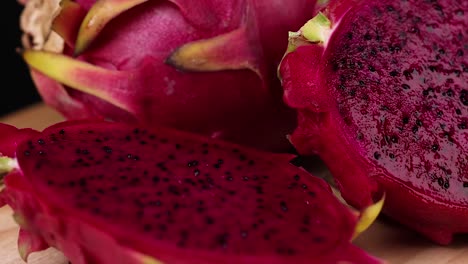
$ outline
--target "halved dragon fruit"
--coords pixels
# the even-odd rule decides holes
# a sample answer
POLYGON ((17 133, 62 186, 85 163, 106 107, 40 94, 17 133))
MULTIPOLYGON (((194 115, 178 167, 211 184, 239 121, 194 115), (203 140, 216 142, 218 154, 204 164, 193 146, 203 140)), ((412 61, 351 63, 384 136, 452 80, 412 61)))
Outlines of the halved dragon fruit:
POLYGON ((62 250, 73 264, 188 263, 321 263, 380 263, 349 242, 354 234, 373 222, 383 203, 376 204, 364 211, 358 223, 358 215, 338 200, 324 181, 289 163, 292 155, 266 153, 195 135, 164 128, 147 129, 119 123, 91 121, 70 121, 57 124, 39 132, 29 129, 19 129, 1 124, 0 129, 0 172, 8 172, 4 179, 4 187, 0 194, 0 201, 11 206, 15 212, 14 216, 21 228, 19 236, 19 251, 25 260, 30 253, 52 246, 62 250))
POLYGON ((303 26, 298 32, 290 33, 290 46, 279 69, 284 87, 287 104, 299 111, 298 126, 290 140, 301 154, 318 154, 329 167, 345 200, 358 208, 371 203, 375 194, 385 190, 387 196, 384 211, 389 216, 410 227, 438 243, 447 244, 452 240, 453 233, 468 233, 468 59, 467 55, 468 18, 468 1, 448 0, 418 1, 414 0, 384 1, 350 1, 332 0, 319 14, 303 26))
MULTIPOLYGON (((182 1, 178 0, 155 1, 139 0, 62 0, 60 11, 52 23, 52 29, 64 39, 66 47, 55 52, 28 50, 23 57, 33 70, 32 75, 38 90, 45 102, 58 110, 70 119, 93 117, 105 117, 116 121, 137 122, 147 125, 164 125, 265 149, 282 151, 291 147, 284 135, 292 131, 295 125, 295 112, 286 106, 281 98, 282 90, 276 75, 276 69, 287 46, 287 33, 290 28, 300 27, 313 13, 316 0, 273 1, 231 0, 182 1)), ((36 30, 42 39, 44 25, 35 30, 38 16, 34 11, 40 4, 30 0, 23 21, 33 20, 29 24, 25 22, 23 29, 33 35, 36 30)), ((51 24, 50 14, 41 16, 47 25, 51 24)), ((53 37, 57 34, 46 35, 53 37)))

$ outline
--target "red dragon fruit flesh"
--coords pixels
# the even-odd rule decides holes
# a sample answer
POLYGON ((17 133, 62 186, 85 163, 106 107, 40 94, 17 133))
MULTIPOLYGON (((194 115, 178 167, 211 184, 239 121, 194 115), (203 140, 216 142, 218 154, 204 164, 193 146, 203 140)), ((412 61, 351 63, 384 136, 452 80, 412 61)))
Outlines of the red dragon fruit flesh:
POLYGON ((365 206, 373 201, 373 196, 383 190, 386 194, 386 202, 383 212, 436 242, 443 244, 450 243, 455 233, 468 233, 468 61, 467 52, 468 20, 466 14, 468 10, 468 1, 450 0, 349 1, 333 0, 328 3, 317 16, 308 22, 297 32, 290 33, 290 45, 279 69, 285 92, 284 96, 288 105, 299 111, 298 126, 290 138, 300 154, 318 154, 330 169, 345 200, 357 208, 365 206))
POLYGON ((25 260, 30 253, 52 246, 62 250, 73 264, 188 263, 321 263, 381 263, 349 242, 354 234, 374 220, 382 205, 378 203, 363 211, 360 216, 337 199, 325 181, 290 163, 292 155, 268 153, 172 129, 134 127, 128 124, 92 120, 86 121, 67 121, 52 126, 41 132, 4 125, 0 126, 0 151, 4 154, 0 159, 0 169, 8 173, 4 178, 4 185, 0 195, 0 201, 12 207, 16 221, 20 225, 19 250, 25 260))
MULTIPOLYGON (((292 131, 295 125, 295 112, 283 103, 281 85, 275 72, 287 45, 287 35, 290 28, 297 28, 313 15, 316 0, 222 0, 186 1, 174 0, 158 1, 136 0, 62 0, 60 11, 50 27, 64 39, 64 47, 55 52, 43 50, 31 50, 24 53, 24 59, 31 66, 33 79, 39 92, 46 103, 57 109, 69 119, 93 117, 103 117, 117 121, 138 122, 148 125, 164 125, 265 149, 281 151, 291 147, 284 135, 292 131)), ((35 13, 28 9, 32 20, 36 19, 35 13)))

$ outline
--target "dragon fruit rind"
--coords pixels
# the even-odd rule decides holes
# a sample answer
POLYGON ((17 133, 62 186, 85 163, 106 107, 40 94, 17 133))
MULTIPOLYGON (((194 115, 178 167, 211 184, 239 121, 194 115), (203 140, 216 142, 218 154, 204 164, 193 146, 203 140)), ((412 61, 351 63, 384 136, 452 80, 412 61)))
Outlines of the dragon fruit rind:
POLYGON ((423 1, 410 0, 388 1, 349 1, 333 0, 297 32, 290 32, 290 45, 279 69, 285 91, 284 96, 287 104, 299 111, 298 126, 290 139, 300 154, 319 154, 330 169, 345 200, 352 205, 359 208, 372 202, 376 194, 386 193, 385 213, 438 243, 448 244, 455 233, 468 233, 468 61, 467 56, 468 2, 455 0, 423 1))
POLYGON ((381 262, 350 243, 352 236, 361 231, 363 219, 375 219, 381 205, 377 204, 362 212, 360 217, 337 199, 326 182, 289 163, 292 155, 265 153, 232 144, 166 128, 150 129, 119 123, 88 120, 59 123, 40 132, 28 129, 18 129, 2 124, 0 128, 1 142, 0 172, 9 172, 4 179, 4 187, 0 194, 0 201, 12 207, 15 213, 15 219, 20 226, 19 251, 25 260, 30 253, 52 246, 61 249, 73 264, 194 263, 295 263, 353 263, 360 264, 381 262))
MULTIPOLYGON (((316 0, 273 1, 227 0, 182 1, 178 0, 155 1, 141 0, 63 0, 50 28, 54 30, 49 37, 60 35, 64 41, 64 48, 51 52, 44 48, 27 49, 23 57, 33 70, 32 75, 38 90, 45 102, 58 110, 70 119, 93 117, 102 117, 117 121, 139 122, 145 125, 164 125, 270 150, 284 150, 291 146, 284 135, 294 129, 295 113, 285 105, 281 97, 282 90, 276 74, 276 69, 287 45, 287 33, 290 28, 299 27, 313 14, 316 0)), ((33 20, 38 16, 29 6, 41 6, 35 1, 29 1, 23 20, 28 22, 27 15, 33 20)), ((29 24, 25 23, 24 32, 35 32, 27 29, 29 24)))

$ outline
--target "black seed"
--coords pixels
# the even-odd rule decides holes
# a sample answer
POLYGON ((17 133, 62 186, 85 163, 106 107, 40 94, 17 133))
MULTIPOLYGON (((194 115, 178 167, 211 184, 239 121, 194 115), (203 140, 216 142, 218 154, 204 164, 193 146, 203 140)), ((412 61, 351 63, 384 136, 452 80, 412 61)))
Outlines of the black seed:
POLYGON ((423 125, 422 121, 419 119, 416 120, 416 125, 420 127, 423 125))
POLYGON ((139 182, 140 180, 141 179, 134 177, 136 178, 132 178, 130 181, 131 184, 135 184, 139 182))
POLYGON ((160 177, 158 176, 154 176, 152 179, 153 182, 156 183, 160 182, 160 177))
POLYGON ((63 129, 62 128, 59 132, 59 134, 64 135, 65 134, 65 130, 63 129))
POLYGON ((82 151, 81 149, 81 154, 87 155, 88 153, 89 155, 89 151, 87 149, 83 149, 82 151))
POLYGON ((302 184, 301 188, 302 186, 302 189, 307 189, 309 187, 305 184, 302 184))
POLYGON ((458 128, 461 129, 467 129, 468 126, 466 122, 464 122, 459 124, 458 123, 458 128))
POLYGON ((402 121, 403 121, 403 124, 408 124, 409 122, 409 117, 405 116, 402 121))
POLYGON ((171 185, 168 187, 168 191, 173 194, 178 196, 179 194, 180 196, 180 192, 177 186, 173 185, 171 185))
POLYGON ((285 212, 289 210, 288 209, 287 205, 285 201, 281 201, 280 204, 281 210, 285 212))
POLYGON ((440 186, 442 187, 444 184, 444 179, 441 177, 439 177, 437 181, 440 186))
POLYGON ((38 141, 37 141, 39 145, 41 145, 45 144, 45 141, 42 139, 38 139, 38 141))
POLYGON ((107 153, 112 153, 112 148, 110 148, 109 146, 105 146, 101 148, 107 153))
POLYGON ((390 75, 390 76, 394 77, 398 76, 399 72, 398 74, 398 71, 394 70, 389 73, 390 75))
POLYGON ((159 224, 158 227, 159 230, 165 232, 163 231, 167 231, 167 226, 164 224, 159 224))
POLYGON ((392 135, 394 136, 391 136, 391 141, 394 143, 398 143, 398 137, 396 135, 392 135))
POLYGON ((450 186, 450 184, 448 180, 447 180, 444 184, 443 188, 446 189, 448 189, 450 186))
POLYGON ((402 84, 401 87, 406 90, 410 89, 410 86, 407 84, 402 84))
POLYGON ((231 176, 229 176, 225 178, 227 179, 225 180, 229 181, 233 181, 233 177, 231 176))
POLYGON ((431 146, 431 150, 435 152, 439 150, 439 145, 435 144, 431 146))
POLYGON ((464 188, 468 188, 468 182, 463 182, 463 186, 464 188))
POLYGON ((205 219, 205 223, 209 225, 210 225, 214 224, 215 220, 211 217, 210 216, 206 216, 205 219))
POLYGON ((377 152, 374 153, 374 157, 377 161, 381 156, 381 154, 377 152))
POLYGON ((194 176, 198 176, 200 174, 200 170, 199 169, 195 169, 194 172, 194 176))
POLYGON ((191 160, 193 161, 189 161, 187 164, 188 167, 193 167, 198 165, 199 164, 197 160, 191 160))
POLYGON ((460 101, 461 101, 463 105, 468 106, 468 90, 462 90, 460 94, 460 101))
POLYGON ((248 176, 244 176, 243 179, 244 181, 248 181, 249 179, 249 177, 248 176))
POLYGON ((215 237, 217 243, 224 248, 226 248, 227 247, 229 235, 227 233, 224 233, 217 235, 216 238, 215 237))
POLYGON ((456 109, 456 113, 459 115, 463 114, 462 113, 460 109, 456 109))
POLYGON ((392 160, 393 159, 395 158, 395 155, 392 153, 390 153, 389 156, 392 160))
POLYGON ((80 178, 78 181, 78 182, 81 187, 85 187, 87 185, 87 181, 86 178, 80 178))
POLYGON ((299 175, 295 175, 294 178, 294 180, 299 181, 300 177, 299 175))
POLYGON ((27 151, 24 151, 24 155, 26 156, 30 156, 30 154, 31 154, 29 150, 25 150, 27 151))
POLYGON ((375 72, 375 68, 371 65, 368 65, 368 70, 372 72, 375 72))
POLYGON ((255 186, 256 192, 258 194, 263 194, 264 192, 263 191, 263 187, 261 186, 255 186))

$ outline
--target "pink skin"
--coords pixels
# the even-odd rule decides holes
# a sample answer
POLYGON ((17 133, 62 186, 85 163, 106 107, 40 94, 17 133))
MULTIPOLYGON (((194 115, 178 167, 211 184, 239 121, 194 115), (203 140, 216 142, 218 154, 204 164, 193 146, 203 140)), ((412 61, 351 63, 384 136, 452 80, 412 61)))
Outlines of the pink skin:
POLYGON ((468 135, 465 129, 468 99, 466 70, 467 56, 460 56, 464 42, 457 37, 468 25, 462 14, 467 12, 467 7, 456 1, 446 1, 440 6, 428 6, 427 2, 407 1, 400 6, 400 2, 384 1, 354 1, 351 5, 334 0, 323 11, 335 27, 325 50, 323 44, 310 44, 301 46, 284 58, 280 69, 287 104, 299 111, 298 126, 290 140, 301 154, 319 154, 328 165, 346 201, 359 209, 373 202, 383 192, 387 193, 383 212, 440 244, 449 244, 454 233, 468 233, 468 168, 465 155, 468 151, 468 135), (360 17, 366 20, 365 24, 352 24, 360 17), (426 27, 424 23, 434 23, 434 28, 426 27), (359 25, 351 30, 351 25, 359 25), (431 43, 439 43, 436 48, 431 43))
MULTIPOLYGON (((29 249, 27 253, 43 249, 48 245, 61 249, 73 264, 145 263, 136 253, 167 263, 273 263, 312 263, 329 264, 344 261, 366 264, 381 263, 350 243, 358 217, 335 197, 326 182, 289 163, 293 155, 267 153, 162 127, 153 131, 140 128, 136 133, 133 127, 122 124, 97 121, 75 121, 56 124, 40 133, 29 130, 17 130, 18 138, 11 136, 9 141, 18 146, 11 157, 16 157, 19 166, 5 177, 5 187, 0 194, 1 202, 10 205, 21 219, 20 247, 29 249)), ((11 154, 11 144, 1 144, 0 148, 2 152, 11 154)), ((0 132, 11 135, 12 127, 0 125, 0 132)))
MULTIPOLYGON (((213 8, 200 8, 198 1, 147 1, 124 12, 110 21, 86 50, 76 58, 107 69, 123 72, 129 83, 119 87, 116 82, 106 82, 106 77, 96 75, 95 80, 103 83, 102 89, 110 90, 119 101, 133 109, 130 113, 93 96, 65 86, 52 84, 44 77, 34 77, 38 90, 46 102, 57 109, 70 119, 82 117, 106 117, 117 121, 138 122, 148 125, 161 124, 264 149, 279 151, 289 150, 290 146, 285 135, 292 131, 295 124, 295 111, 285 106, 282 97, 282 90, 276 74, 277 67, 286 48, 288 30, 302 25, 314 12, 315 0, 283 1, 262 1, 240 0, 221 1, 207 0, 205 5, 213 8), (165 63, 172 53, 185 44, 202 39, 209 39, 239 29, 247 30, 241 37, 222 45, 226 50, 213 52, 219 53, 217 59, 222 61, 233 54, 257 68, 258 72, 245 68, 231 70, 228 66, 215 71, 187 71, 165 63), (206 15, 204 10, 210 10, 206 15)), ((77 0, 85 12, 96 2, 77 0)), ((71 55, 74 48, 73 37, 65 49, 65 54, 71 55)), ((83 78, 93 78, 92 74, 76 72, 76 76, 83 74, 83 78)), ((77 25, 69 24, 68 29, 78 29, 77 25)), ((65 23, 74 23, 68 19, 65 23)))

